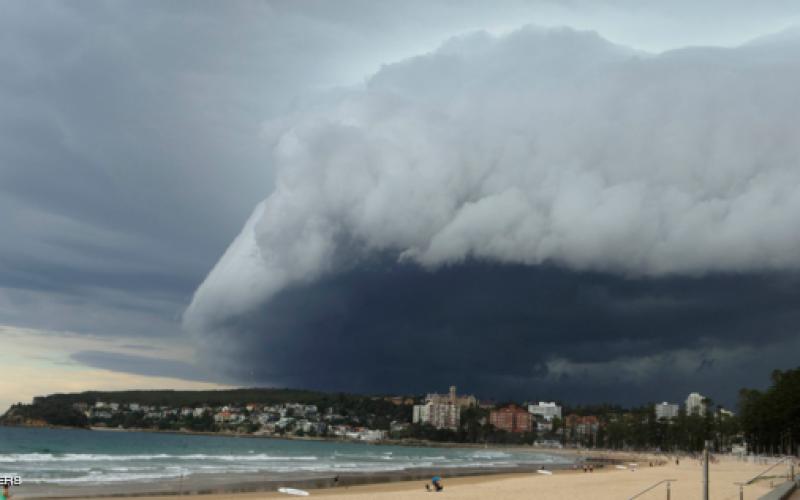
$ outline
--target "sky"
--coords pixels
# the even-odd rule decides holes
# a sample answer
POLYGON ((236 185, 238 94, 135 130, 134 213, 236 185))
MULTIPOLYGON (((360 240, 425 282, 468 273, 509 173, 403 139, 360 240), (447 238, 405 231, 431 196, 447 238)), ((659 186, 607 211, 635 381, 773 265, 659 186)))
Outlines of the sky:
POLYGON ((121 388, 280 386, 377 393, 443 392, 452 383, 485 399, 556 399, 567 403, 677 401, 696 390, 731 408, 740 387, 764 387, 771 371, 798 365, 800 298, 800 142, 795 120, 800 110, 800 6, 795 2, 510 1, 506 2, 241 2, 3 2, 0 11, 0 330, 4 356, 0 408, 50 392, 121 388))

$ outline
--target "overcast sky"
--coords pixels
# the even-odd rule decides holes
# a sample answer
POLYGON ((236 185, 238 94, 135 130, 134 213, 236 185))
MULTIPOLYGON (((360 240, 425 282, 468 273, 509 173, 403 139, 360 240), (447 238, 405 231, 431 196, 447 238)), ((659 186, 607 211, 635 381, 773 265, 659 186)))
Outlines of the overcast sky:
POLYGON ((451 382, 484 398, 556 398, 568 402, 677 400, 693 389, 732 406, 739 386, 763 386, 771 369, 797 365, 800 285, 800 143, 796 121, 800 109, 800 6, 795 2, 552 1, 534 2, 3 2, 0 14, 0 336, 15 368, 4 376, 0 407, 44 392, 109 387, 275 385, 375 392, 444 390, 451 382))

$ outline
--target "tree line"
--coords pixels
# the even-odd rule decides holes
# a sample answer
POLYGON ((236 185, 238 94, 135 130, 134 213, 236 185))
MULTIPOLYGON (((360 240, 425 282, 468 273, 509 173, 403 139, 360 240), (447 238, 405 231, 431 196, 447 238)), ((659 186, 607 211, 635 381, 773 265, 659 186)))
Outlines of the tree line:
POLYGON ((771 386, 764 391, 745 389, 740 390, 740 420, 743 434, 751 449, 757 453, 766 453, 798 455, 800 446, 800 367, 784 371, 776 370, 771 375, 771 386))
POLYGON ((626 450, 658 450, 664 452, 700 452, 704 447, 706 441, 710 441, 712 449, 716 451, 730 451, 734 446, 742 444, 739 422, 737 417, 724 414, 707 399, 704 414, 688 414, 682 409, 675 418, 657 418, 653 404, 622 411, 618 410, 588 414, 597 415, 601 423, 597 429, 583 434, 579 434, 567 426, 565 421, 556 422, 557 427, 563 427, 562 438, 565 445, 579 445, 584 447, 626 450))

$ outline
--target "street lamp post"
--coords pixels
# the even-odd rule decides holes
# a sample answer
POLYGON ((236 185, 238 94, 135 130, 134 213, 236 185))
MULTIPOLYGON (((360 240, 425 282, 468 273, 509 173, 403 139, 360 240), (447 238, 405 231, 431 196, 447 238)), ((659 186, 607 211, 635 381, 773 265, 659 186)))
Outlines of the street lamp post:
POLYGON ((703 500, 709 500, 709 450, 710 442, 705 440, 705 445, 703 453, 703 489, 702 496, 703 500))

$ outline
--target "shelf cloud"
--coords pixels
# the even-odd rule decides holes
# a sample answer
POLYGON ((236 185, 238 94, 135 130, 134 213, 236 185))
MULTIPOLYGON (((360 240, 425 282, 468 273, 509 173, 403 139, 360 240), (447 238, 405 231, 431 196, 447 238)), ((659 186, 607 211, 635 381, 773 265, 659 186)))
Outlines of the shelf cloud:
POLYGON ((331 90, 264 127, 274 146, 275 190, 255 209, 243 229, 198 289, 184 316, 184 325, 191 331, 211 331, 261 307, 289 287, 307 284, 329 275, 353 270, 372 255, 388 256, 396 262, 418 266, 430 272, 471 261, 530 266, 553 265, 578 272, 601 272, 624 277, 702 276, 711 273, 756 273, 800 268, 800 143, 796 121, 800 108, 800 37, 792 31, 733 48, 687 48, 653 55, 610 43, 593 32, 527 27, 499 37, 479 32, 452 39, 433 52, 384 66, 360 87, 331 90))

